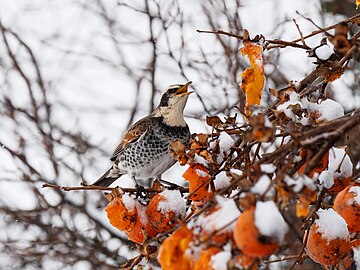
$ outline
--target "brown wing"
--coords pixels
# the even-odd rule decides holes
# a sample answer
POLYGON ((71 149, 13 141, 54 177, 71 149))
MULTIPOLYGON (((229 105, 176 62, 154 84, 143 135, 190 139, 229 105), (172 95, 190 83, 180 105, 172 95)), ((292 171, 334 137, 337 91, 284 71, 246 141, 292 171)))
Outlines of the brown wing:
POLYGON ((113 153, 110 159, 112 161, 114 161, 121 152, 130 144, 135 142, 144 134, 149 130, 150 124, 150 119, 149 117, 145 117, 134 124, 124 135, 121 141, 113 153))

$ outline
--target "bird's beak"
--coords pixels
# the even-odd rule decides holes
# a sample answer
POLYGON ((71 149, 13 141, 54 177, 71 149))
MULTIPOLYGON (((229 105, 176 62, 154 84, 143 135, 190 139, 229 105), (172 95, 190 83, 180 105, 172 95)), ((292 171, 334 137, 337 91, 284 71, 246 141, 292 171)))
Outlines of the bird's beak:
POLYGON ((190 81, 188 82, 183 86, 179 89, 177 90, 175 94, 179 96, 185 96, 190 94, 193 92, 188 92, 188 90, 187 92, 188 88, 192 82, 193 81, 190 81))

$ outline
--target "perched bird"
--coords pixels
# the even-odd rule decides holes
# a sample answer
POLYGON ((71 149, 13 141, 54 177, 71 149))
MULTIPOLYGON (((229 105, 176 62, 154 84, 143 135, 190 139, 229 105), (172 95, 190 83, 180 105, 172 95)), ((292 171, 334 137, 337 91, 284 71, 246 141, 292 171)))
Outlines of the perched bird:
POLYGON ((104 186, 109 186, 122 175, 127 174, 134 180, 136 185, 138 186, 136 179, 147 179, 155 177, 160 178, 161 174, 170 168, 176 162, 170 154, 170 146, 172 142, 179 140, 186 145, 189 141, 190 137, 190 132, 183 116, 183 111, 187 102, 189 93, 188 88, 192 81, 185 84, 175 84, 167 87, 161 98, 160 103, 151 113, 134 124, 125 134, 110 159, 113 163, 110 169, 96 181, 91 185, 104 186))

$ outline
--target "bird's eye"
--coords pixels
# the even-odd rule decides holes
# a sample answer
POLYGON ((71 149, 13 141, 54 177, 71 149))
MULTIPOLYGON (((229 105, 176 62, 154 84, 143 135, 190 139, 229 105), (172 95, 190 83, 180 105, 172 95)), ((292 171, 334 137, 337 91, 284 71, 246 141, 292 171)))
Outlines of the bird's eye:
POLYGON ((176 88, 172 88, 168 89, 167 94, 172 94, 176 92, 179 88, 177 86, 176 88))

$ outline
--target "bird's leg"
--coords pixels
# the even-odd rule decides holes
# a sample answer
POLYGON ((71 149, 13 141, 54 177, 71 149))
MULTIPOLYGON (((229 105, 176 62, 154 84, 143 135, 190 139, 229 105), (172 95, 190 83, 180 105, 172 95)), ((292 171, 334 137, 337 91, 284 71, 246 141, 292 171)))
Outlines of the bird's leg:
POLYGON ((174 183, 161 179, 161 176, 158 176, 156 179, 162 183, 167 185, 169 190, 175 190, 180 188, 180 186, 174 183))
POLYGON ((131 176, 131 177, 135 184, 136 194, 137 197, 141 197, 142 198, 146 197, 146 192, 144 187, 138 183, 138 182, 135 177, 136 176, 131 176))

